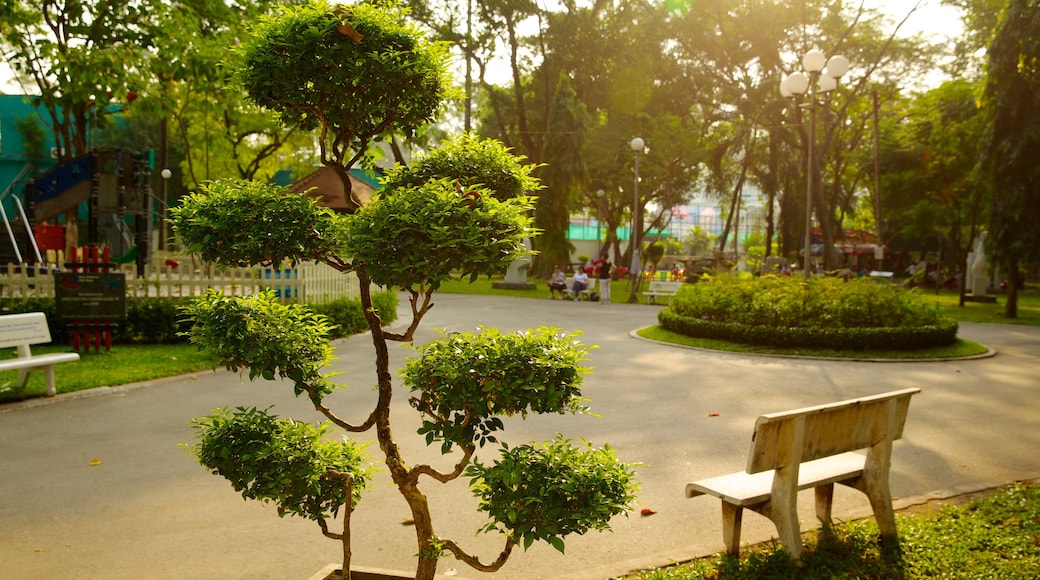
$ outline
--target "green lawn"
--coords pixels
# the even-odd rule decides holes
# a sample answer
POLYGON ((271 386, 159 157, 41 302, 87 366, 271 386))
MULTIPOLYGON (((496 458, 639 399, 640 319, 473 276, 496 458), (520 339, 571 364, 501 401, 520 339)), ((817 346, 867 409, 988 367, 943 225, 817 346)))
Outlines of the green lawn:
POLYGON ((950 316, 961 322, 993 323, 1002 324, 1017 324, 1035 326, 1040 326, 1040 289, 1033 287, 1018 294, 1018 319, 1007 319, 1004 315, 1006 303, 1006 296, 998 295, 996 303, 966 302, 964 307, 958 307, 959 297, 958 292, 947 290, 941 291, 937 294, 934 290, 916 289, 923 297, 936 301, 947 311, 950 316))
POLYGON ((772 543, 743 551, 741 559, 718 554, 679 565, 646 571, 628 578, 642 580, 715 580, 802 579, 806 580, 845 579, 879 579, 910 580, 938 578, 955 579, 1033 580, 1040 577, 1040 487, 1035 482, 1014 484, 962 505, 947 505, 920 513, 897 513, 897 527, 900 537, 900 550, 881 550, 877 541, 878 528, 872 519, 836 524, 829 532, 806 533, 802 568, 797 568, 780 548, 772 543))
MULTIPOLYGON (((55 368, 57 389, 60 394, 105 386, 114 386, 156 379, 209 369, 214 366, 214 357, 199 352, 195 346, 188 344, 171 344, 167 345, 115 345, 109 353, 105 351, 82 353, 79 361, 58 364, 55 368)), ((45 384, 42 370, 31 372, 26 389, 16 389, 17 371, 0 371, 0 402, 4 402, 41 396, 45 396, 45 384)), ((33 354, 53 352, 70 352, 69 346, 45 345, 32 347, 33 354)), ((15 349, 0 349, 0 360, 15 357, 15 349)))

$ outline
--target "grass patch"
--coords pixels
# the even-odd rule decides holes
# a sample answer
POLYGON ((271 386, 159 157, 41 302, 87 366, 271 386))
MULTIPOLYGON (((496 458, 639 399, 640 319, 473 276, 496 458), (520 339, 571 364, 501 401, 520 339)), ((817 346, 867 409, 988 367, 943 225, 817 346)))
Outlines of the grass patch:
POLYGON ((959 295, 956 291, 944 290, 937 293, 933 290, 918 289, 922 298, 939 303, 947 315, 961 322, 1008 324, 1040 326, 1040 290, 1032 289, 1019 292, 1017 305, 1018 311, 1018 319, 1009 319, 1004 316, 1007 297, 1003 295, 996 296, 996 303, 966 302, 964 307, 958 307, 959 295))
POLYGON ((645 571, 629 578, 641 580, 745 580, 772 578, 827 579, 887 579, 908 580, 940 578, 1031 580, 1040 577, 1040 486, 1035 483, 1017 483, 960 506, 949 505, 921 514, 897 514, 897 527, 900 537, 900 549, 881 549, 877 542, 878 528, 872 519, 836 524, 830 530, 806 533, 802 568, 797 568, 775 542, 745 550, 741 558, 716 555, 671 567, 645 571))
POLYGON ((737 353, 824 357, 839 358, 872 358, 902 360, 911 360, 945 358, 955 358, 985 354, 988 348, 978 343, 959 338, 952 345, 907 351, 889 350, 867 350, 857 351, 811 348, 782 348, 742 344, 715 339, 696 338, 670 331, 656 325, 639 330, 637 334, 643 338, 678 345, 737 353))
MULTIPOLYGON (((447 294, 458 294, 521 297, 527 298, 548 299, 550 295, 546 279, 528 278, 528 282, 536 284, 536 288, 531 290, 517 290, 493 288, 493 283, 502 281, 503 277, 480 277, 471 284, 468 278, 461 280, 451 280, 443 283, 437 292, 447 294)), ((611 303, 626 303, 630 295, 630 279, 611 281, 611 303)), ((598 291, 598 280, 590 279, 590 289, 598 291)), ((640 304, 646 304, 646 298, 640 293, 636 295, 640 304)), ((661 298, 657 301, 662 304, 667 304, 668 298, 661 298)), ((647 290, 648 282, 644 281, 640 290, 647 290)))
MULTIPOLYGON (((196 346, 185 343, 181 344, 139 345, 114 345, 110 352, 93 352, 82 354, 79 361, 59 364, 55 368, 57 392, 65 393, 105 386, 121 385, 211 369, 217 360, 212 356, 198 351, 196 346)), ((17 371, 0 371, 0 403, 46 395, 43 370, 37 370, 30 374, 27 386, 23 389, 16 389, 17 371)), ((68 346, 45 345, 32 347, 33 354, 70 351, 68 346)), ((0 350, 0 360, 14 358, 17 354, 13 348, 0 350)))

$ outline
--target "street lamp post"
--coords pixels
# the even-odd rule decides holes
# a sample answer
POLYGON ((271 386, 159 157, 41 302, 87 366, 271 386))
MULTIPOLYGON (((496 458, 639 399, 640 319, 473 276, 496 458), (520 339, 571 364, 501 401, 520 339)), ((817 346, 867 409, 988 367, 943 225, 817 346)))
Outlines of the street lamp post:
POLYGON ((630 238, 632 249, 631 272, 632 278, 630 295, 627 303, 634 303, 638 302, 637 294, 641 269, 639 258, 639 220, 641 209, 639 194, 639 173, 640 155, 645 152, 645 141, 639 137, 635 137, 630 142, 630 146, 634 154, 634 186, 632 226, 630 238))
POLYGON ((165 250, 167 243, 167 234, 166 229, 167 227, 166 214, 168 207, 167 203, 168 199, 168 187, 169 181, 172 176, 172 171, 168 168, 164 168, 160 172, 161 180, 161 190, 160 195, 161 199, 159 219, 159 250, 165 250))
POLYGON ((598 189, 596 193, 597 203, 597 242, 601 243, 600 250, 600 255, 607 251, 606 241, 603 240, 602 225, 605 213, 603 205, 604 203, 605 191, 602 189, 598 189))
POLYGON ((817 177, 815 154, 816 92, 827 92, 835 90, 838 85, 838 79, 847 72, 850 64, 846 56, 836 55, 829 58, 816 47, 804 54, 802 61, 804 72, 798 71, 792 73, 781 81, 780 91, 783 97, 799 99, 808 92, 808 100, 809 120, 807 131, 807 151, 805 228, 803 247, 804 256, 803 275, 807 280, 811 273, 811 222, 814 187, 817 177))

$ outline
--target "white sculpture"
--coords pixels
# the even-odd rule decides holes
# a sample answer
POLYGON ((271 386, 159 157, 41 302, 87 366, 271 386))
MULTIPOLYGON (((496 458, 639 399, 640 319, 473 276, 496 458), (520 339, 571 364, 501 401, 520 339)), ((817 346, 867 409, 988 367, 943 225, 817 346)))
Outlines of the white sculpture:
POLYGON ((973 247, 973 251, 969 253, 968 260, 968 275, 966 286, 972 295, 984 295, 991 284, 991 280, 989 274, 989 267, 984 250, 984 243, 987 234, 984 232, 975 239, 973 247))

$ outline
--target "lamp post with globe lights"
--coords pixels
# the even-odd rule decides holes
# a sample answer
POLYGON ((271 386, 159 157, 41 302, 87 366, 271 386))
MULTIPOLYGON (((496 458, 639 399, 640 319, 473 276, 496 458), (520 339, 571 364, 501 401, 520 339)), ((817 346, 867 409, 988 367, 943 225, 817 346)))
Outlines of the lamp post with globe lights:
POLYGON ((780 86, 781 95, 798 101, 798 107, 806 106, 809 110, 809 121, 807 129, 806 192, 805 227, 803 247, 804 258, 803 267, 803 274, 806 279, 811 275, 811 223, 814 186, 817 179, 817 174, 815 154, 816 92, 829 92, 837 89, 839 79, 848 72, 850 64, 846 56, 836 55, 829 58, 815 46, 802 57, 803 71, 793 72, 783 79, 780 86), (808 102, 802 105, 801 98, 808 94, 808 102))
POLYGON ((641 267, 639 259, 639 238, 641 205, 639 196, 640 168, 640 156, 645 153, 645 141, 639 137, 635 137, 630 142, 630 146, 634 154, 634 186, 632 226, 630 240, 632 251, 631 268, 630 272, 632 277, 630 294, 627 303, 633 303, 639 302, 637 294, 641 272, 641 267))
POLYGON ((159 238, 158 242, 160 250, 165 250, 167 245, 167 228, 166 213, 168 209, 168 193, 169 181, 172 176, 172 171, 168 168, 163 168, 160 173, 161 179, 159 226, 159 238))

